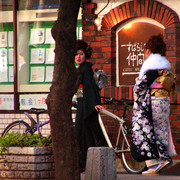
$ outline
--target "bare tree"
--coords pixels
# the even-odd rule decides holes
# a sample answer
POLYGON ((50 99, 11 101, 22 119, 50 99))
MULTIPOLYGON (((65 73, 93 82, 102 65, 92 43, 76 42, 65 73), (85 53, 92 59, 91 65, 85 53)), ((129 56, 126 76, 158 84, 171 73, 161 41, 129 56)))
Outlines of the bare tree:
POLYGON ((80 179, 80 176, 78 162, 78 148, 77 144, 75 140, 73 127, 72 120, 72 110, 71 110, 73 94, 77 91, 78 85, 78 80, 79 74, 74 65, 75 48, 76 38, 76 32, 77 18, 79 10, 81 0, 61 0, 58 15, 58 19, 54 24, 52 30, 52 35, 55 41, 55 57, 53 79, 52 85, 47 99, 48 111, 50 118, 51 131, 53 142, 53 147, 55 166, 55 180, 73 180, 80 179))

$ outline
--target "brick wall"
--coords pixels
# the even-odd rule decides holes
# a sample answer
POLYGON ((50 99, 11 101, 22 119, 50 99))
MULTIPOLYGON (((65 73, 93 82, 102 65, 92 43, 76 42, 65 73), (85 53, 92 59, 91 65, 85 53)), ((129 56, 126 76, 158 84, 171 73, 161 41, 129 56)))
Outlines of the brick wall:
MULTIPOLYGON (((142 17, 147 17, 155 20, 165 26, 165 40, 167 44, 167 59, 171 62, 172 70, 176 73, 177 77, 177 89, 176 94, 172 99, 171 97, 171 102, 175 104, 171 106, 171 113, 170 118, 172 129, 172 133, 177 152, 180 154, 180 89, 180 23, 179 19, 177 15, 173 10, 161 3, 157 1, 151 0, 135 0, 124 3, 112 9, 102 18, 101 28, 100 32, 92 21, 87 21, 87 19, 94 17, 94 13, 96 8, 97 8, 97 4, 93 3, 83 3, 83 15, 82 19, 83 23, 83 39, 89 43, 90 43, 93 49, 93 55, 91 60, 94 65, 94 68, 104 69, 107 72, 110 85, 101 91, 101 96, 107 96, 119 99, 124 98, 133 99, 133 91, 132 93, 133 86, 123 87, 116 87, 116 36, 115 32, 117 27, 124 22, 131 18, 142 17)), ((110 128, 109 122, 106 128, 110 128)))

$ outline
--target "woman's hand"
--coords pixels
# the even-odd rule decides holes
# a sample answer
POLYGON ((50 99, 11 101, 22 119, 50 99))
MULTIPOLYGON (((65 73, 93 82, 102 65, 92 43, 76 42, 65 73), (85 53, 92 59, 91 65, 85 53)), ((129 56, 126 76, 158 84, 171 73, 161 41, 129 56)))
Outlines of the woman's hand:
POLYGON ((100 105, 96 105, 95 108, 97 112, 98 110, 98 112, 102 110, 104 108, 100 105))

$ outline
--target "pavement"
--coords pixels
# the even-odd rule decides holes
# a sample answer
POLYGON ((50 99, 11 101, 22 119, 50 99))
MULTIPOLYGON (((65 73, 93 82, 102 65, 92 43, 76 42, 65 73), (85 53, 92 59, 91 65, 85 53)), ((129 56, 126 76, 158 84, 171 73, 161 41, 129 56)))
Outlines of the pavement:
MULTIPOLYGON (((120 173, 119 171, 117 174, 117 180, 180 180, 180 162, 176 163, 162 171, 160 175, 148 175, 134 174, 120 173)), ((85 180, 85 173, 82 173, 81 176, 81 180, 85 180)))

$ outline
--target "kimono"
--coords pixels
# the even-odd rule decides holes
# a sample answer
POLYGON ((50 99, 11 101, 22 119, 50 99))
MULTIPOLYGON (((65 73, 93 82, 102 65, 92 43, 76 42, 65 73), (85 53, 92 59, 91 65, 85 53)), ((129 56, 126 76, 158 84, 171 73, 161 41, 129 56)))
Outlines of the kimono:
POLYGON ((144 161, 150 159, 154 159, 159 157, 158 151, 156 143, 156 138, 154 133, 154 129, 153 125, 152 116, 151 101, 150 90, 147 83, 147 75, 149 74, 145 74, 142 78, 142 79, 137 82, 134 87, 134 101, 133 112, 132 125, 131 146, 131 153, 133 158, 138 161, 144 161))
POLYGON ((147 59, 142 66, 140 72, 139 77, 133 89, 134 93, 134 99, 133 114, 132 123, 131 146, 131 153, 134 159, 140 162, 153 159, 166 160, 171 161, 168 151, 168 146, 169 138, 168 134, 170 134, 168 126, 169 126, 169 110, 170 104, 169 97, 161 97, 151 96, 151 87, 154 82, 159 75, 158 70, 166 69, 170 70, 170 64, 165 58, 158 54, 152 54, 147 59))
POLYGON ((87 151, 89 147, 96 147, 107 146, 107 144, 100 126, 98 120, 98 112, 93 108, 97 105, 101 105, 101 103, 98 86, 97 86, 93 77, 92 64, 93 63, 85 62, 78 67, 83 73, 83 76, 81 84, 82 90, 82 97, 78 98, 77 99, 77 110, 75 126, 75 131, 77 139, 79 144, 80 150, 80 166, 81 168, 85 168, 86 162, 87 151))

